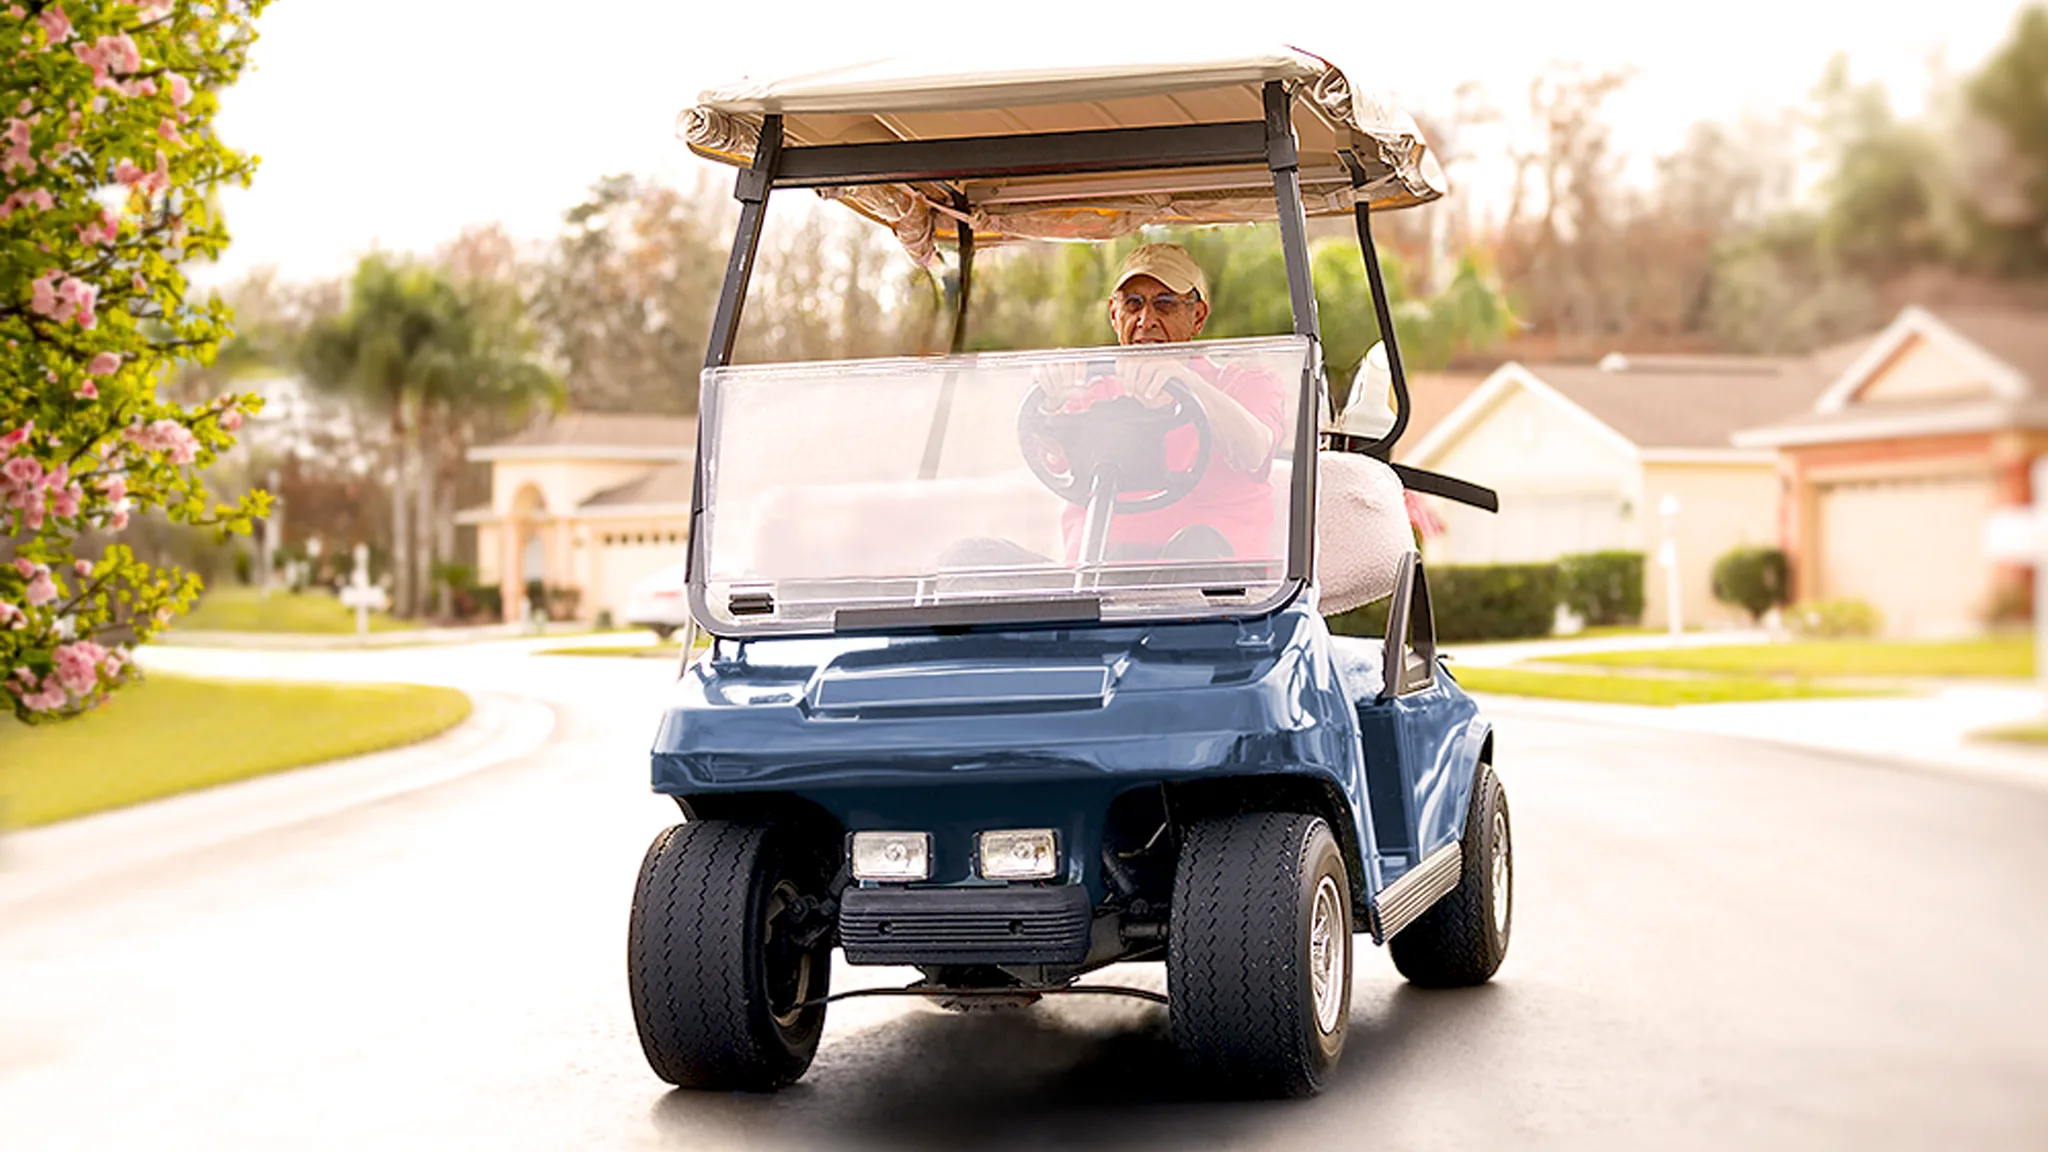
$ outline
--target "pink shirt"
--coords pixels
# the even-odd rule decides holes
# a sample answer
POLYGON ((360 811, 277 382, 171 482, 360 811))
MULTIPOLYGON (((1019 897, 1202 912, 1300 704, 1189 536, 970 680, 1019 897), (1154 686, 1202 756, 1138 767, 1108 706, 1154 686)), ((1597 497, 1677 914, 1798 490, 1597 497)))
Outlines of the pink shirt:
MULTIPOLYGON (((1216 529, 1227 539, 1236 558, 1263 558, 1279 555, 1285 543, 1274 539, 1275 495, 1269 478, 1274 455, 1289 431, 1284 424, 1286 394, 1280 381, 1270 372, 1236 367, 1220 368, 1204 358, 1187 362, 1203 380, 1239 404, 1272 434, 1267 455, 1251 471, 1241 471, 1229 464, 1212 428, 1212 452, 1204 476, 1186 496, 1155 511, 1114 514, 1110 528, 1109 543, 1159 547, 1187 526, 1202 524, 1216 529)), ((1168 469, 1185 470, 1193 466, 1200 435, 1193 425, 1183 425, 1166 435, 1165 454, 1168 469)), ((1104 376, 1068 402, 1065 411, 1079 411, 1094 402, 1124 395, 1123 385, 1113 376, 1104 376)), ((1077 504, 1064 512, 1063 529, 1069 558, 1078 557, 1086 510, 1077 504)))

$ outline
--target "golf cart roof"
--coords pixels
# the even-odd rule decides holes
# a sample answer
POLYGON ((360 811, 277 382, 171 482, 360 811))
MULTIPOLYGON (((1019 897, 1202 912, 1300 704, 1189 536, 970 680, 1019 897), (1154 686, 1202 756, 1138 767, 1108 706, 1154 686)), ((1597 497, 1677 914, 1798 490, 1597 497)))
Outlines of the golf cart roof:
MULTIPOLYGON (((742 167, 754 159, 764 115, 782 116, 782 140, 799 147, 974 139, 1135 129, 1238 125, 1265 118, 1264 85, 1277 80, 1290 91, 1303 207, 1308 216, 1343 214, 1362 201, 1379 210, 1425 204, 1446 192, 1444 177, 1411 116, 1354 88, 1344 73, 1318 56, 1288 46, 1253 55, 1198 60, 1161 53, 1143 59, 1122 45, 1094 49, 1119 54, 1116 61, 1063 52, 1063 62, 979 67, 889 59, 772 81, 743 81, 707 91, 680 119, 678 132, 695 154, 742 167)), ((915 258, 928 261, 961 220, 972 225, 976 244, 1015 239, 1101 240, 1126 235, 1149 225, 1238 223, 1276 219, 1271 170, 1263 163, 1111 171, 1057 170, 977 176, 967 161, 953 180, 820 186, 820 191, 892 230, 915 258)))

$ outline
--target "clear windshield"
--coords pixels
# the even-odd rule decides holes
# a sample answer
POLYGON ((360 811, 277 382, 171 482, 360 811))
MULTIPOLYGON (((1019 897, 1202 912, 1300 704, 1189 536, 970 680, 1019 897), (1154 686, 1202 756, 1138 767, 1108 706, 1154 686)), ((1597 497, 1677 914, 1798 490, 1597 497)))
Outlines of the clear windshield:
POLYGON ((1167 345, 876 361, 730 367, 703 373, 704 450, 696 577, 705 624, 725 634, 819 632, 972 611, 976 620, 1044 618, 1064 605, 1105 620, 1247 612, 1267 606, 1285 591, 1295 452, 1310 342, 1298 336, 1167 345))

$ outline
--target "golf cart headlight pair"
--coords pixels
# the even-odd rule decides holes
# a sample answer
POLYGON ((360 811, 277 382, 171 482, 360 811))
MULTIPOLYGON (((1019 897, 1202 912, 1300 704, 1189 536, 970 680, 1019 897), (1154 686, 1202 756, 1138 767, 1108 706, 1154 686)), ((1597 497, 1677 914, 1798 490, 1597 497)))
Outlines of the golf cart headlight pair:
MULTIPOLYGON (((926 832, 855 832, 850 839, 851 872, 858 881, 904 882, 928 879, 931 871, 931 836, 926 832)), ((1057 837, 1052 829, 1030 829, 982 832, 977 838, 979 873, 983 878, 1002 880, 1045 879, 1056 876, 1058 868, 1057 837)))

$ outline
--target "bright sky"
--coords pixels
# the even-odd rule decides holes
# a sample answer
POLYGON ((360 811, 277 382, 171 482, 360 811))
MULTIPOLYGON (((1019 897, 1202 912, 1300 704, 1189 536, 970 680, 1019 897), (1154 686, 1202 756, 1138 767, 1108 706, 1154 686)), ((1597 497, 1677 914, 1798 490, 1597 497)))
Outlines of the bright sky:
POLYGON ((260 20, 254 72, 225 97, 218 125, 226 141, 263 157, 253 188, 223 194, 235 243, 209 282, 269 263, 290 279, 342 275, 369 249, 429 251, 471 224, 498 222, 520 238, 546 238, 596 178, 625 170, 687 184, 709 166, 690 156, 672 132, 676 115, 704 88, 744 76, 782 76, 887 54, 953 54, 983 60, 991 45, 1029 48, 1072 36, 1218 44, 1223 56, 1265 43, 1293 43, 1333 60, 1361 87, 1390 90, 1419 108, 1447 108, 1459 82, 1480 80, 1502 107, 1519 107, 1527 80, 1550 59, 1636 67, 1639 75, 1611 110, 1623 146, 1645 153, 1672 146, 1690 122, 1801 103, 1834 51, 1847 51, 1856 76, 1887 81, 1903 108, 1917 108, 1937 48, 1955 72, 1975 65, 2005 36, 2020 0, 1953 0, 1911 7, 1896 0, 1729 0, 1683 8, 1625 0, 1546 0, 1542 3, 1368 5, 1297 0, 1276 16, 1257 3, 1105 4, 1050 0, 994 5, 821 4, 810 0, 496 0, 277 0, 260 20))

